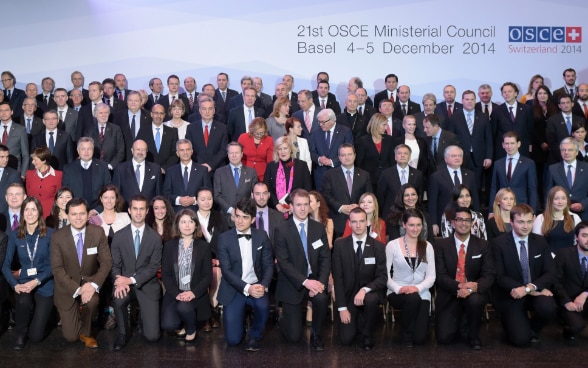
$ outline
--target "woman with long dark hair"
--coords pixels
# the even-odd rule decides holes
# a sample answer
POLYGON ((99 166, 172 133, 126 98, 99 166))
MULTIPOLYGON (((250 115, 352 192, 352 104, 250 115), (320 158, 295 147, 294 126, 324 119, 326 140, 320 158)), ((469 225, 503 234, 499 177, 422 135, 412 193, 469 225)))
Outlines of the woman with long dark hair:
POLYGON ((434 237, 432 227, 432 223, 428 217, 428 215, 419 204, 420 203, 417 188, 408 182, 407 184, 402 185, 396 196, 395 200, 387 219, 387 223, 386 227, 387 231, 388 239, 395 239, 404 236, 405 232, 402 221, 402 217, 406 209, 415 209, 421 213, 423 218, 423 229, 420 235, 421 239, 426 240, 432 244, 434 244, 434 237))
POLYGON ((68 187, 61 187, 57 192, 55 196, 53 205, 51 209, 51 213, 47 216, 46 221, 47 226, 55 229, 59 229, 65 226, 69 225, 69 220, 65 211, 66 206, 69 201, 73 198, 73 194, 72 190, 68 187))
POLYGON ((441 219, 441 234, 444 239, 453 235, 454 229, 451 223, 451 219, 455 218, 455 209, 458 207, 462 207, 469 208, 472 215, 472 223, 471 234, 485 240, 487 239, 486 227, 483 215, 479 212, 473 210, 471 207, 472 202, 471 193, 468 187, 462 184, 460 184, 454 188, 452 195, 452 199, 446 207, 441 219))
POLYGON ((151 209, 146 218, 146 223, 154 229, 161 237, 163 243, 172 239, 173 228, 173 224, 175 216, 173 208, 169 201, 163 196, 156 196, 151 201, 150 205, 151 209))

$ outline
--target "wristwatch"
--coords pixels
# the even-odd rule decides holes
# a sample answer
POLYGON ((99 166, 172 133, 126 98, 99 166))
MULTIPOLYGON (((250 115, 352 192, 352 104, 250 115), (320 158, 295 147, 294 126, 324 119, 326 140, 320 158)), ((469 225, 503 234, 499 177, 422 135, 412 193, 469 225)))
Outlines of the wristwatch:
POLYGON ((525 288, 525 291, 528 295, 531 291, 531 287, 530 289, 527 285, 525 288))

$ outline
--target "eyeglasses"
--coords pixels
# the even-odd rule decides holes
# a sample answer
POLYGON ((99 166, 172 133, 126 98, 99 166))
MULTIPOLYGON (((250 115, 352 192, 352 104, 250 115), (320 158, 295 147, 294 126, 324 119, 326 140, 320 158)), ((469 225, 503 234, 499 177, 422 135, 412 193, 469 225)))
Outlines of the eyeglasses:
POLYGON ((329 119, 322 121, 319 120, 318 122, 320 126, 321 125, 325 124, 331 120, 330 117, 329 119))
POLYGON ((459 217, 455 218, 455 220, 457 223, 472 223, 472 218, 464 218, 459 217))

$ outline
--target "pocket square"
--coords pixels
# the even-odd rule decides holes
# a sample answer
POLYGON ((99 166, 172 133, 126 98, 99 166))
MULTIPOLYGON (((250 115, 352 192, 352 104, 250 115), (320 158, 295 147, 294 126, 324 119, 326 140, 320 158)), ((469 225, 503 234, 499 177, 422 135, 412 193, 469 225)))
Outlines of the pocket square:
POLYGON ((257 247, 257 250, 261 250, 262 248, 262 247, 261 245, 258 249, 257 247))
POLYGON ((156 178, 157 177, 153 176, 152 175, 151 180, 155 180, 156 178))
POLYGON ((250 177, 249 179, 248 177, 246 180, 245 178, 245 183, 247 183, 251 181, 250 177))
POLYGON ((543 255, 539 254, 533 257, 534 258, 536 259, 541 257, 543 255))
POLYGON ((478 254, 480 255, 473 256, 470 258, 475 259, 481 258, 482 254, 478 254))

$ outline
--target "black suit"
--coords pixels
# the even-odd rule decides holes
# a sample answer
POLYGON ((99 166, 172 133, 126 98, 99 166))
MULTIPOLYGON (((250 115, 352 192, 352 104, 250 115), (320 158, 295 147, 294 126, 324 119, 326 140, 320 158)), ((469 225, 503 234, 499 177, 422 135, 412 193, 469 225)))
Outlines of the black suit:
MULTIPOLYGON (((453 190, 455 186, 454 181, 453 174, 450 176, 447 166, 444 166, 430 176, 428 182, 428 188, 427 192, 428 198, 428 209, 429 215, 432 221, 433 225, 440 225, 442 214, 446 206, 451 200, 453 190)), ((470 192, 472 200, 471 207, 475 212, 480 210, 478 191, 478 184, 473 172, 461 167, 461 184, 467 186, 470 192)))
MULTIPOLYGON (((5 194, 9 184, 16 182, 22 183, 21 177, 19 172, 14 169, 9 167, 5 167, 2 171, 2 174, 0 178, 0 213, 6 213, 8 210, 8 206, 5 194)), ((4 231, 1 226, 0 225, 0 230, 4 231)))
POLYGON ((185 207, 176 203, 176 200, 180 197, 186 196, 195 197, 197 191, 201 188, 212 188, 210 178, 208 174, 207 168, 193 161, 192 160, 189 172, 188 186, 185 189, 183 178, 182 165, 181 163, 171 166, 166 173, 163 188, 163 193, 172 205, 176 213, 182 209, 187 208, 195 210, 197 209, 195 204, 191 206, 185 207))
MULTIPOLYGON (((87 169, 91 171, 91 188, 88 188, 83 180, 83 168, 80 160, 78 159, 64 166, 62 185, 71 189, 74 197, 82 197, 87 201, 90 209, 96 209, 99 205, 99 195, 102 188, 106 185, 111 183, 111 177, 110 172, 106 163, 98 159, 93 159, 91 166, 87 169)), ((124 183, 125 187, 128 183, 124 183)))
POLYGON ((188 103, 185 105, 186 113, 188 116, 198 111, 199 107, 198 103, 198 99, 199 93, 195 91, 193 91, 194 96, 193 97, 193 104, 191 109, 190 106, 190 101, 188 92, 184 92, 179 94, 180 98, 185 99, 188 103))
POLYGON ((353 131, 354 140, 357 140, 362 137, 368 135, 367 130, 367 125, 369 120, 370 119, 366 120, 364 115, 357 113, 352 114, 348 113, 346 107, 343 113, 337 115, 336 122, 346 126, 353 131))
POLYGON ((584 302, 584 307, 582 312, 569 311, 565 308, 565 304, 574 302, 577 297, 588 290, 588 278, 582 274, 582 268, 577 247, 570 247, 565 249, 561 249, 555 259, 555 276, 553 292, 560 308, 561 314, 564 320, 564 332, 569 336, 575 336, 581 332, 586 325, 584 319, 588 312, 588 306, 584 302))
POLYGON ((370 176, 373 188, 377 188, 377 184, 381 174, 386 169, 392 166, 394 162, 394 149, 396 145, 393 137, 386 135, 382 135, 381 146, 381 150, 379 153, 371 135, 365 135, 356 141, 355 147, 357 152, 355 163, 358 167, 368 172, 370 176))
MULTIPOLYGON (((415 134, 416 141, 419 148, 419 154, 417 164, 417 169, 424 174, 428 173, 429 169, 429 163, 430 157, 432 153, 427 143, 426 138, 420 136, 415 134)), ((401 136, 394 138, 393 143, 393 148, 397 147, 400 144, 406 144, 406 136, 401 136)), ((395 155, 392 151, 393 163, 395 162, 395 155)), ((426 183, 422 184, 426 187, 426 183)))
MULTIPOLYGON (((382 218, 386 219, 389 213, 397 195, 401 187, 400 177, 398 173, 397 164, 386 169, 381 173, 377 187, 377 193, 376 193, 382 218)), ((422 172, 407 165, 408 174, 407 175, 407 183, 414 185, 417 189, 418 198, 421 203, 425 186, 425 178, 422 172)))
MULTIPOLYGON (((339 102, 337 101, 335 96, 329 93, 325 100, 325 107, 323 107, 327 109, 331 109, 334 111, 335 115, 337 115, 341 114, 341 108, 339 102)), ((322 109, 321 103, 321 99, 317 94, 316 98, 313 94, 313 102, 316 107, 316 109, 322 109)))
POLYGON ((494 119, 496 115, 495 112, 498 111, 500 105, 493 102, 491 102, 488 104, 483 104, 481 101, 477 102, 475 106, 475 110, 479 112, 484 113, 485 105, 490 105, 491 107, 490 112, 489 110, 487 114, 492 126, 494 126, 494 119))
POLYGON ((53 93, 49 93, 47 102, 44 101, 44 95, 43 93, 36 95, 37 104, 42 110, 44 112, 51 110, 57 110, 57 106, 55 101, 54 99, 54 95, 53 93))
MULTIPOLYGON (((373 106, 377 111, 379 108, 380 102, 383 100, 390 100, 389 96, 389 92, 386 88, 385 90, 379 92, 374 95, 373 106)), ((394 100, 395 102, 398 98, 396 93, 394 100)), ((397 90, 392 91, 397 93, 397 90)), ((366 100, 366 104, 367 106, 367 102, 366 100)))
MULTIPOLYGON (((83 136, 83 133, 90 128, 95 124, 95 118, 93 112, 93 105, 92 101, 91 103, 82 106, 78 113, 78 117, 76 129, 76 135, 79 137, 83 136)), ((110 112, 108 122, 114 122, 114 117, 113 110, 114 109, 110 108, 110 112)))
MULTIPOLYGON (((510 294, 513 289, 524 286, 521 264, 517 250, 521 246, 515 243, 513 232, 509 232, 494 239, 491 244, 495 257, 496 282, 494 289, 494 304, 497 310, 501 312, 503 327, 511 343, 517 346, 527 345, 535 334, 539 332, 546 322, 555 318, 557 307, 553 297, 527 295, 520 299, 513 299, 510 294), (530 310, 534 311, 533 318, 529 321, 527 312, 530 310)), ((552 289, 554 279, 552 269, 553 259, 548 249, 548 245, 545 239, 541 236, 531 233, 528 237, 526 244, 530 277, 530 282, 536 286, 538 290, 552 289)))
MULTIPOLYGON (((32 139, 32 137, 40 133, 45 127, 41 118, 35 116, 31 119, 30 124, 31 128, 29 134, 28 132, 29 144, 30 146, 32 139)), ((16 118, 16 122, 26 128, 27 126, 27 119, 24 115, 17 119, 16 118)))
MULTIPOLYGON (((237 141, 240 135, 244 133, 248 132, 248 124, 245 119, 244 105, 236 107, 229 111, 227 126, 227 131, 230 141, 237 141)), ((252 113, 252 119, 258 117, 264 117, 264 111, 257 107, 253 106, 251 109, 252 113)))
POLYGON ((358 259, 355 249, 354 241, 352 236, 339 239, 334 243, 332 261, 332 270, 336 299, 334 308, 347 308, 351 315, 351 323, 343 324, 338 313, 339 339, 344 344, 351 344, 358 329, 364 337, 371 337, 377 314, 380 300, 383 296, 383 290, 386 285, 387 279, 385 245, 367 235, 363 245, 362 257, 358 259), (369 293, 365 294, 363 306, 355 306, 354 297, 362 287, 371 289, 369 293), (361 311, 363 315, 363 325, 361 325, 358 315, 361 311))
POLYGON ((125 157, 124 161, 128 161, 132 158, 132 154, 131 149, 136 135, 143 126, 151 126, 152 120, 149 112, 144 109, 140 109, 140 117, 136 117, 135 124, 136 133, 135 136, 131 130, 132 117, 129 121, 129 110, 119 111, 116 115, 115 113, 113 124, 118 125, 122 133, 125 146, 125 157))
POLYGON ((403 118, 407 115, 414 115, 417 113, 421 112, 421 109, 419 104, 414 102, 409 99, 408 101, 403 103, 399 100, 396 100, 394 104, 394 108, 393 117, 394 119, 403 120, 403 118), (406 104, 406 114, 403 113, 402 108, 402 104, 406 104))
MULTIPOLYGON (((55 170, 63 170, 66 164, 70 163, 73 159, 73 150, 71 137, 67 131, 56 129, 54 136, 54 149, 49 163, 55 170)), ((36 135, 32 137, 30 151, 32 152, 39 147, 48 147, 46 136, 46 130, 44 129, 36 135)))
POLYGON ((461 146, 457 136, 449 130, 442 129, 437 144, 437 154, 435 155, 433 151, 432 141, 433 142, 432 137, 427 137, 426 141, 429 152, 432 159, 432 163, 428 167, 429 175, 436 171, 440 167, 445 166, 444 153, 445 149, 449 146, 455 145, 456 146, 461 146))
POLYGON ((312 134, 309 140, 309 146, 311 158, 313 162, 313 172, 315 184, 315 188, 320 191, 322 190, 322 183, 325 173, 340 166, 340 161, 338 157, 338 151, 341 144, 345 143, 349 143, 353 144, 353 135, 350 129, 340 124, 336 124, 332 132, 330 146, 327 146, 326 139, 327 133, 321 129, 312 134), (320 165, 318 161, 320 156, 324 156, 328 158, 332 161, 333 166, 328 166, 320 165))
POLYGON ((494 141, 495 145, 494 154, 496 159, 504 157, 506 154, 502 148, 503 134, 509 131, 516 131, 519 136, 521 143, 519 150, 521 154, 528 157, 529 155, 529 148, 531 141, 533 126, 533 114, 529 106, 517 102, 515 118, 514 124, 511 119, 508 105, 505 103, 499 106, 497 110, 493 112, 493 117, 494 141))
POLYGON ((573 105, 572 110, 572 114, 582 117, 585 119, 588 119, 588 114, 585 114, 584 109, 584 104, 586 104, 588 110, 588 101, 584 101, 577 99, 573 105))
MULTIPOLYGON (((295 189, 304 189, 308 191, 312 190, 312 182, 310 173, 308 169, 307 163, 298 159, 293 159, 294 164, 293 168, 294 172, 292 183, 290 190, 291 191, 295 189)), ((277 174, 279 166, 277 162, 272 161, 267 164, 263 180, 268 186, 270 193, 270 198, 268 203, 270 207, 275 208, 280 203, 276 193, 276 184, 277 174)), ((288 187, 291 168, 284 167, 284 171, 286 183, 288 187)))
MULTIPOLYGON (((236 96, 232 97, 229 103, 228 107, 228 111, 229 111, 244 104, 243 94, 241 93, 240 93, 236 96)), ((254 106, 264 111, 263 116, 264 117, 267 115, 264 107, 261 100, 259 99, 257 95, 256 96, 256 100, 255 98, 254 106)))
POLYGON ((162 179, 161 176, 161 169, 158 164, 144 161, 140 164, 144 166, 145 172, 141 189, 137 182, 135 174, 136 169, 133 165, 133 161, 131 160, 122 163, 114 169, 113 178, 113 184, 119 188, 120 192, 126 203, 125 207, 130 204, 130 200, 134 195, 141 194, 148 198, 149 202, 154 197, 161 194, 162 179))
MULTIPOLYGON (((169 94, 160 96, 158 103, 164 107, 165 115, 164 121, 167 121, 173 119, 169 111, 169 108, 171 104, 169 94)), ((185 109, 183 116, 182 114, 182 119, 187 121, 190 113, 189 100, 185 95, 179 94, 175 100, 180 100, 183 102, 185 109)))
POLYGON ((138 254, 135 253, 134 241, 136 234, 133 234, 131 224, 116 232, 113 238, 111 248, 113 263, 111 274, 114 282, 117 276, 132 277, 136 280, 136 284, 130 285, 130 290, 124 298, 113 298, 113 306, 117 322, 118 331, 120 335, 128 335, 128 315, 127 308, 133 298, 137 300, 141 311, 142 332, 147 341, 154 342, 158 340, 160 331, 159 318, 159 302, 161 298, 161 288, 157 277, 157 273, 161 265, 162 249, 161 237, 150 226, 144 225, 144 230, 140 242, 138 254))
MULTIPOLYGON (((559 147, 560 143, 563 139, 571 136, 571 133, 568 133, 567 124, 563 114, 559 113, 548 118, 546 122, 546 137, 550 152, 548 163, 551 164, 563 161, 562 160, 559 147)), ((571 114, 571 120, 570 130, 571 127, 580 123, 586 124, 585 120, 582 116, 578 116, 574 114, 571 114)))
POLYGON ((568 183, 566 174, 567 172, 567 168, 565 162, 556 163, 549 166, 545 183, 545 196, 546 198, 550 189, 555 186, 562 186, 567 192, 572 203, 581 203, 584 210, 579 215, 584 221, 588 220, 588 163, 577 160, 573 183, 571 189, 568 183))
POLYGON ((178 133, 177 129, 161 124, 161 133, 160 148, 157 152, 153 130, 153 124, 151 125, 144 125, 140 129, 136 139, 140 139, 146 142, 148 149, 147 160, 156 163, 161 166, 162 169, 166 170, 170 167, 178 162, 178 157, 176 153, 176 143, 178 140, 178 133))
POLYGON ((214 121, 209 125, 209 136, 207 146, 204 142, 204 132, 202 128, 202 120, 198 120, 188 125, 185 138, 191 141, 194 151, 192 159, 200 164, 207 164, 211 166, 211 175, 213 175, 216 169, 224 165, 227 157, 227 152, 228 136, 225 124, 214 121))
MULTIPOLYGON (((440 125, 443 129, 447 128, 450 117, 449 118, 448 111, 447 103, 448 102, 444 101, 437 104, 435 110, 434 109, 434 114, 438 115, 441 119, 440 125)), ((462 104, 458 102, 454 102, 453 104, 452 111, 452 116, 458 111, 463 109, 463 105, 462 104)))
POLYGON ((309 132, 306 126, 305 121, 306 111, 299 109, 291 114, 293 118, 300 120, 302 128, 302 137, 308 140, 310 139, 311 134, 320 129, 317 116, 321 110, 319 107, 315 107, 311 124, 311 129, 309 132))
POLYGON ((4 89, 4 100, 9 101, 14 116, 23 116, 23 110, 22 106, 25 98, 27 97, 25 91, 14 87, 11 93, 10 99, 8 98, 7 91, 8 90, 4 89))
POLYGON ((452 236, 448 238, 437 240, 435 247, 435 259, 437 294, 435 305, 436 314, 435 323, 436 338, 439 343, 450 343, 456 338, 460 329, 460 316, 465 315, 467 319, 468 332, 470 341, 479 340, 479 332, 484 308, 488 301, 488 292, 494 281, 494 262, 491 251, 485 240, 473 236, 469 237, 466 251, 465 272, 467 282, 477 282, 477 290, 465 299, 456 297, 459 282, 455 280, 458 267, 458 247, 462 243, 452 236))
POLYGON ((217 115, 216 119, 220 122, 226 124, 228 120, 229 110, 228 108, 231 98, 238 95, 237 91, 227 88, 226 93, 226 100, 223 100, 221 91, 217 88, 215 91, 214 101, 215 103, 215 110, 217 115))
POLYGON ((123 136, 119 126, 112 123, 106 122, 103 133, 104 139, 102 144, 100 140, 100 128, 96 122, 93 127, 87 130, 83 136, 90 137, 94 140, 94 153, 93 157, 96 159, 100 159, 110 165, 114 169, 117 165, 125 160, 125 145, 123 136))
POLYGON ((280 323, 280 330, 285 339, 290 342, 298 342, 302 335, 302 308, 306 309, 306 298, 309 297, 312 302, 313 313, 312 328, 314 334, 320 334, 325 316, 327 311, 328 297, 326 290, 331 269, 331 258, 325 226, 308 218, 308 225, 305 231, 307 235, 307 243, 308 261, 303 249, 303 245, 300 235, 300 230, 292 217, 275 230, 274 247, 275 256, 278 262, 279 271, 276 292, 276 299, 282 302, 283 310, 283 317, 280 323), (302 283, 307 279, 320 281, 325 287, 325 291, 312 297, 308 296, 308 291, 302 283))
MULTIPOLYGON (((81 89, 82 93, 83 99, 81 103, 82 106, 89 104, 91 102, 89 96, 89 92, 87 89, 83 88, 81 89)), ((71 99, 68 100, 68 105, 72 108, 74 107, 71 99)), ((68 96, 71 96, 72 89, 68 91, 68 96)))

